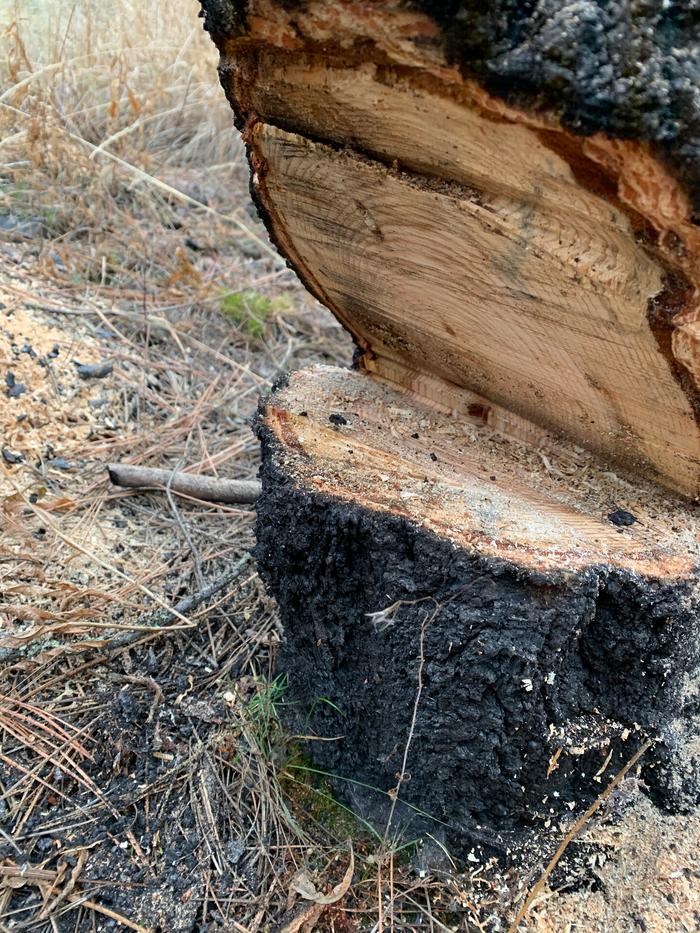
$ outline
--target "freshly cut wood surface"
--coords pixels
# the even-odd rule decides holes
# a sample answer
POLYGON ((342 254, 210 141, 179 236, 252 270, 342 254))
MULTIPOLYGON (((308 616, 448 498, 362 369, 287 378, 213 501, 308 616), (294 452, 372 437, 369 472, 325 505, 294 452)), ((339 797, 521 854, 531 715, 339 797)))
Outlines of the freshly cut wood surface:
POLYGON ((496 99, 446 61, 435 22, 396 3, 306 2, 302 15, 284 3, 253 0, 241 32, 221 38, 223 80, 249 144, 256 191, 273 236, 309 286, 356 336, 366 370, 419 392, 428 375, 448 386, 449 404, 460 410, 459 389, 466 389, 520 419, 519 437, 537 433, 532 425, 572 438, 636 475, 641 472, 691 497, 700 493, 700 432, 698 428, 700 361, 700 231, 693 221, 688 195, 644 142, 572 135, 547 113, 521 111, 496 99))
POLYGON ((318 291, 370 352, 369 369, 382 374, 384 360, 402 363, 473 390, 533 422, 547 425, 631 465, 647 464, 675 487, 691 493, 700 485, 700 439, 692 408, 646 319, 647 304, 663 287, 659 269, 631 237, 627 218, 608 209, 608 218, 588 212, 538 213, 509 198, 447 184, 434 185, 281 130, 260 123, 251 138, 262 161, 258 176, 259 191, 271 214, 273 229, 318 291))
POLYGON ((284 471, 302 490, 347 501, 351 506, 399 516, 484 557, 505 559, 517 566, 555 575, 589 567, 613 567, 657 579, 695 581, 700 560, 699 526, 682 501, 659 493, 655 486, 633 485, 611 473, 601 474, 595 460, 583 452, 561 448, 549 455, 499 435, 488 428, 441 415, 397 390, 356 373, 332 367, 317 367, 292 374, 287 387, 274 393, 265 408, 265 424, 278 440, 277 454, 284 458, 284 471), (637 520, 627 527, 615 525, 609 516, 622 508, 637 520))

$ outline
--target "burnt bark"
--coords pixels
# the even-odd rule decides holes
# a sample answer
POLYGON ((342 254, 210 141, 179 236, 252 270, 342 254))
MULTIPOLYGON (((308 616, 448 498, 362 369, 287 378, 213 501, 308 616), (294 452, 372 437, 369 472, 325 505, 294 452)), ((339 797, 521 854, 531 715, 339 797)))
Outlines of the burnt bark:
POLYGON ((291 726, 302 733, 341 739, 308 744, 316 765, 331 774, 337 794, 382 830, 387 818, 390 792, 398 787, 401 802, 393 829, 426 830, 462 853, 474 844, 502 856, 515 850, 531 835, 583 811, 648 737, 658 740, 644 758, 643 779, 658 804, 672 808, 691 807, 700 800, 699 762, 677 756, 694 728, 687 680, 698 665, 697 598, 689 584, 663 582, 598 564, 582 571, 542 573, 467 551, 401 518, 305 490, 285 471, 285 450, 261 421, 257 427, 263 444, 262 493, 257 506, 257 560, 262 576, 279 603, 285 634, 279 669, 287 674, 291 726), (399 778, 410 734, 406 774, 399 778))
POLYGON ((700 211, 700 106, 697 89, 700 84, 700 7, 689 3, 651 4, 639 0, 605 3, 583 0, 574 4, 561 0, 502 0, 486 5, 475 0, 418 0, 413 4, 441 24, 448 56, 481 80, 490 91, 524 107, 545 107, 558 115, 565 127, 584 135, 601 131, 611 136, 652 142, 691 195, 696 212, 700 211))

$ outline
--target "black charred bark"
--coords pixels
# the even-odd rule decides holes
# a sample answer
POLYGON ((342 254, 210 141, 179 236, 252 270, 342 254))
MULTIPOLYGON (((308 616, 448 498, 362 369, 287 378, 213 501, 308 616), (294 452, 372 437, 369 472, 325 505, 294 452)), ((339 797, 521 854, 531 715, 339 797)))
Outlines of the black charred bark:
POLYGON ((360 786, 369 785, 385 792, 397 787, 421 679, 422 685, 400 798, 410 806, 400 808, 396 828, 412 815, 412 832, 424 828, 460 851, 476 843, 501 854, 556 817, 580 812, 589 805, 647 737, 660 740, 645 756, 644 779, 658 803, 676 808, 700 800, 698 762, 676 757, 693 723, 686 690, 688 675, 697 667, 697 606, 686 584, 664 584, 599 565, 577 573, 537 574, 510 563, 483 559, 402 519, 299 489, 284 471, 284 452, 265 426, 258 427, 263 445, 263 492, 257 504, 257 557, 262 576, 278 601, 286 634, 279 667, 286 673, 294 729, 341 740, 308 744, 317 766, 335 775, 336 792, 382 829, 387 811, 387 795, 360 786), (414 807, 434 818, 416 818, 414 807))

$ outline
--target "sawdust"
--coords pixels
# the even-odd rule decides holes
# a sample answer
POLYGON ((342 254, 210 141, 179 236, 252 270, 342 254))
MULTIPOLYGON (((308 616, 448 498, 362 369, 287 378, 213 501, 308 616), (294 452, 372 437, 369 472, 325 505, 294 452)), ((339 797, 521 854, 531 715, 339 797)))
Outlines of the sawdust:
MULTIPOLYGON (((98 420, 99 406, 110 402, 115 392, 113 381, 80 378, 76 364, 92 364, 101 361, 109 350, 87 335, 69 334, 47 321, 40 311, 22 305, 0 308, 0 392, 5 396, 0 407, 0 433, 3 447, 38 467, 50 468, 58 460, 58 468, 69 469, 68 457, 73 456, 85 445, 98 420)), ((5 479, 11 472, 6 459, 3 472, 5 479)))
POLYGON ((673 816, 659 812, 648 799, 640 796, 621 822, 594 830, 585 836, 590 848, 584 861, 588 861, 588 877, 583 883, 594 890, 556 893, 550 891, 542 904, 534 908, 529 926, 533 933, 667 933, 700 930, 700 868, 697 855, 700 850, 700 818, 697 814, 673 816))

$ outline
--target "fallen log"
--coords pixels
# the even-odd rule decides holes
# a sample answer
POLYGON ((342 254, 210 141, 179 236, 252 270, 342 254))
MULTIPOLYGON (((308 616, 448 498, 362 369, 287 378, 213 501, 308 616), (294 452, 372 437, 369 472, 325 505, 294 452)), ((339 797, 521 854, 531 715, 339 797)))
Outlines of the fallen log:
POLYGON ((432 815, 449 842, 507 848, 537 820, 548 826, 580 813, 649 738, 644 778, 658 801, 679 807, 700 799, 693 705, 698 658, 700 439, 700 303, 700 110, 683 89, 699 84, 698 45, 690 13, 576 7, 552 0, 538 14, 502 1, 484 15, 472 0, 451 4, 389 0, 204 0, 205 24, 221 50, 220 77, 248 147, 254 195, 274 241, 310 289, 350 331, 357 345, 356 373, 323 367, 294 374, 261 403, 258 430, 263 444, 262 493, 258 503, 258 565, 279 602, 287 640, 281 661, 306 730, 345 738, 313 746, 314 758, 371 814, 373 786, 432 815))

